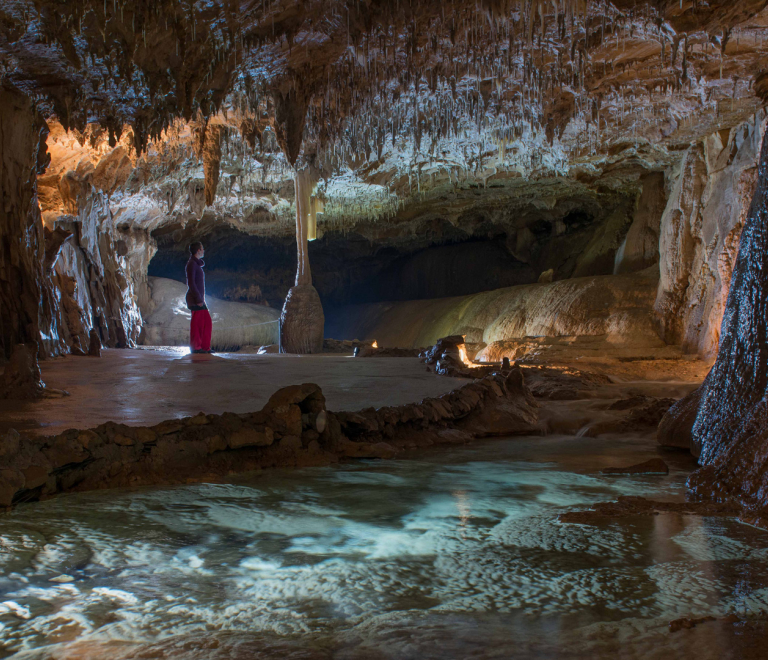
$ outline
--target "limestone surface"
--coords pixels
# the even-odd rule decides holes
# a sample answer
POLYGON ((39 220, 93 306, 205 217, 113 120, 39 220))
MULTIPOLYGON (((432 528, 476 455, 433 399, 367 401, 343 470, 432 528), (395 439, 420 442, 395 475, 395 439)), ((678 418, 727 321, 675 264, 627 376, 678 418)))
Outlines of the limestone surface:
POLYGON ((345 458, 392 458, 409 447, 467 443, 477 437, 529 434, 536 429, 538 407, 524 384, 522 373, 518 369, 506 376, 493 376, 468 384, 439 397, 407 405, 334 413, 327 411, 321 389, 315 384, 293 385, 276 391, 261 411, 246 414, 198 415, 181 419, 171 419, 147 428, 108 422, 88 431, 73 429, 52 437, 34 438, 20 437, 14 429, 0 438, 0 507, 35 500, 64 492, 147 484, 181 483, 219 478, 230 474, 268 467, 325 464, 345 458))
POLYGON ((282 347, 285 352, 302 354, 322 352, 323 344, 325 319, 320 298, 315 288, 310 284, 297 284, 289 290, 280 316, 282 332, 282 347))
POLYGON ((757 186, 742 233, 732 281, 725 308, 720 345, 716 362, 701 388, 700 401, 692 432, 692 447, 700 447, 699 463, 704 466, 690 477, 689 486, 696 495, 715 499, 734 498, 754 508, 756 517, 762 517, 768 504, 768 474, 766 398, 768 387, 768 355, 764 349, 768 336, 768 280, 765 275, 768 270, 768 141, 763 140, 757 186))
POLYGON ((328 334, 337 337, 351 336, 377 340, 382 346, 415 347, 435 344, 438 339, 450 335, 465 335, 467 341, 491 343, 510 339, 542 336, 555 337, 589 336, 602 338, 614 345, 662 348, 664 344, 655 328, 651 312, 656 293, 657 280, 651 271, 639 274, 570 279, 550 283, 511 287, 464 297, 352 306, 338 310, 329 324, 328 334))

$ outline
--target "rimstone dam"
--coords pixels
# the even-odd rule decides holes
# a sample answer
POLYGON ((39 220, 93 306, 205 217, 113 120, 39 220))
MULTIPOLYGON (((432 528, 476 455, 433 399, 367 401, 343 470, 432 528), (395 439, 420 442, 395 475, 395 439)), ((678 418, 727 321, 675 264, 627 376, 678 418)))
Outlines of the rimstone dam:
POLYGON ((0 657, 22 660, 614 660, 759 660, 768 653, 768 0, 0 0, 0 657))

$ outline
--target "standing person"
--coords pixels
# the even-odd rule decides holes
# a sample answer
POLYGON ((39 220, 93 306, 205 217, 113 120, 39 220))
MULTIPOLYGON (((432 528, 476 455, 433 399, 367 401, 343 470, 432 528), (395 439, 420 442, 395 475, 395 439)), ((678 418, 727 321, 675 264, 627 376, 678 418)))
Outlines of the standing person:
POLYGON ((190 328, 190 346, 192 353, 211 353, 212 320, 205 301, 205 278, 203 270, 204 264, 203 258, 204 254, 204 248, 201 242, 194 242, 189 247, 190 257, 186 265, 186 278, 188 290, 186 294, 186 303, 192 314, 190 328))

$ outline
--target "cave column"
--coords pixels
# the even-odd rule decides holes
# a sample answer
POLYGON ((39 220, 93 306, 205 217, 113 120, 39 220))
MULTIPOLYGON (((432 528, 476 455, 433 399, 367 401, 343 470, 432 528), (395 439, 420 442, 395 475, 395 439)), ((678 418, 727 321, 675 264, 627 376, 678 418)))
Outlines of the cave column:
POLYGON ((12 86, 0 85, 0 352, 9 357, 15 345, 24 343, 38 345, 41 355, 57 355, 65 349, 59 335, 61 320, 50 276, 50 269, 44 265, 45 239, 37 195, 37 174, 44 171, 49 161, 45 141, 48 132, 47 125, 37 114, 31 99, 12 86))
POLYGON ((308 167, 296 172, 294 180, 295 189, 297 253, 297 269, 295 285, 312 285, 311 273, 309 260, 308 245, 311 206, 310 199, 314 183, 310 168, 308 167))
POLYGON ((310 166, 296 171, 294 180, 295 188, 297 256, 297 270, 295 284, 288 292, 281 315, 281 341, 283 351, 289 353, 318 353, 322 351, 324 332, 324 315, 319 295, 312 283, 308 246, 312 190, 316 182, 316 177, 310 166))

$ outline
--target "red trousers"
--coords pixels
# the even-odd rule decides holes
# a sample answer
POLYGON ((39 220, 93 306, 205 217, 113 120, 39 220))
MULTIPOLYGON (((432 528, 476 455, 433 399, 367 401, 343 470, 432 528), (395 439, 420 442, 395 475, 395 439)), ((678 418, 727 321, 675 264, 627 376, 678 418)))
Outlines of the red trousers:
POLYGON ((208 310, 191 311, 190 338, 190 346, 191 350, 198 350, 209 351, 211 346, 212 326, 212 320, 208 310))

